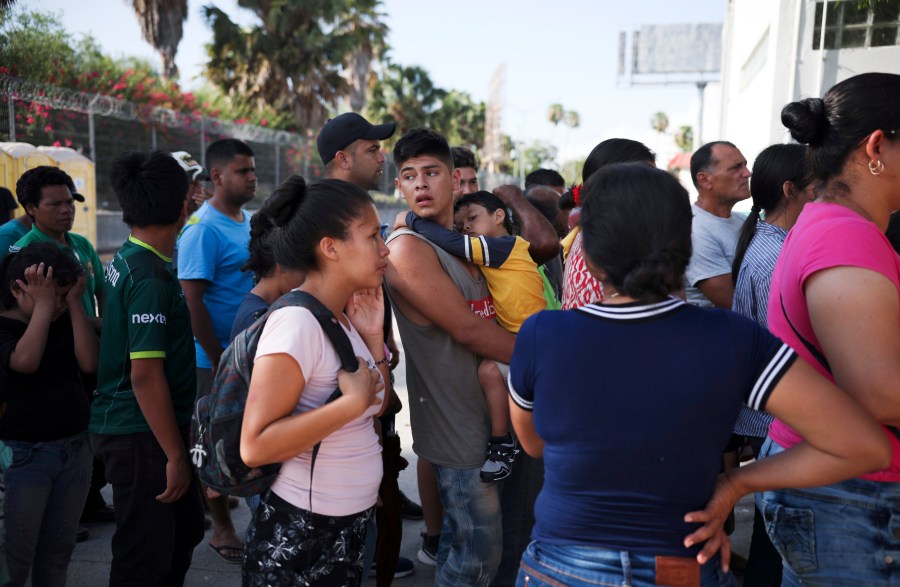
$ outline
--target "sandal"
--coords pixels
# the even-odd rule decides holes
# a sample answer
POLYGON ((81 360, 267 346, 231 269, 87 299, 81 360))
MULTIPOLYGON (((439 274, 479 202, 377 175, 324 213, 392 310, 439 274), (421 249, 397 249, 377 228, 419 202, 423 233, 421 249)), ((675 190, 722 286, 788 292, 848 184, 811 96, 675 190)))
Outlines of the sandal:
POLYGON ((231 564, 241 564, 243 557, 243 551, 242 547, 238 546, 221 545, 217 547, 212 545, 211 543, 208 543, 209 547, 225 562, 231 564))

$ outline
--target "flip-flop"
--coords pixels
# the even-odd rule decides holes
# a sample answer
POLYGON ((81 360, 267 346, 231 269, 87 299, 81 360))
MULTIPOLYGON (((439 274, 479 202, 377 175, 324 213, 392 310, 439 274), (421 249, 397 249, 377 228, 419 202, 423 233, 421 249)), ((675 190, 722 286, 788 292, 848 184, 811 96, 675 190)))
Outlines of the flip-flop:
POLYGON ((242 547, 238 546, 221 545, 217 547, 210 543, 207 544, 224 562, 231 564, 242 564, 243 552, 242 547), (234 552, 240 553, 236 555, 230 555, 226 553, 230 551, 234 552))

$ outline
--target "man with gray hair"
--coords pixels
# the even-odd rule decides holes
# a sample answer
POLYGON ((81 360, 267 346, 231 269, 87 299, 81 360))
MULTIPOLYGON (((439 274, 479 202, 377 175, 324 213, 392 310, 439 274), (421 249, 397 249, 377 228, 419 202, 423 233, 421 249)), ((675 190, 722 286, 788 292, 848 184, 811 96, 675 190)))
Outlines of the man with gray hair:
POLYGON ((744 157, 734 144, 726 141, 716 141, 701 146, 691 158, 691 176, 698 193, 697 201, 693 206, 692 241, 693 253, 686 271, 686 290, 688 302, 699 306, 731 308, 734 289, 731 276, 731 270, 738 235, 745 218, 743 214, 733 214, 732 209, 737 203, 750 197, 749 180, 751 174, 744 157))

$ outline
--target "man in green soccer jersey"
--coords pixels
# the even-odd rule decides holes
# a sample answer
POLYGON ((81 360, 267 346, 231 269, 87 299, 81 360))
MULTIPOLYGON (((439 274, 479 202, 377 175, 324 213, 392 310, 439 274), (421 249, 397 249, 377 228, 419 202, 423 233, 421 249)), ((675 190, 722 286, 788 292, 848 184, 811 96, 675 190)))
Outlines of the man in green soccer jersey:
POLYGON ((189 313, 171 262, 176 237, 187 216, 188 181, 182 169, 169 154, 128 152, 114 160, 110 177, 131 234, 107 267, 105 284, 107 299, 103 320, 97 398, 92 405, 90 425, 92 448, 105 463, 107 480, 113 485, 117 528, 113 538, 109 586, 181 585, 191 562, 193 549, 203 537, 203 516, 199 489, 188 458, 188 433, 196 390, 194 346, 189 313))
POLYGON ((64 170, 50 166, 39 166, 25 172, 18 180, 16 188, 18 200, 33 221, 32 229, 10 247, 10 252, 15 252, 34 242, 53 242, 71 251, 85 269, 87 276, 87 285, 83 297, 83 304, 88 315, 95 327, 99 326, 99 311, 103 304, 102 264, 94 248, 88 239, 71 231, 75 216, 75 202, 85 202, 84 196, 77 193, 73 180, 64 170))

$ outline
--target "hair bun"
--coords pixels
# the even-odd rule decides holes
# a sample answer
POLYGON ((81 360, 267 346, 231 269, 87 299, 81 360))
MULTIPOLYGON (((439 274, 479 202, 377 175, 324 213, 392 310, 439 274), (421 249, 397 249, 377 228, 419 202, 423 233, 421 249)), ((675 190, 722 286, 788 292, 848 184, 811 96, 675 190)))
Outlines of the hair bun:
POLYGON ((825 106, 822 98, 807 98, 800 101, 787 104, 782 110, 781 119, 783 124, 790 132, 793 138, 800 143, 815 146, 819 143, 823 136, 828 123, 825 113, 825 106))
POLYGON ((273 193, 259 212, 267 216, 275 227, 281 227, 288 223, 299 204, 303 199, 306 193, 306 183, 302 176, 294 175, 285 180, 273 193))

